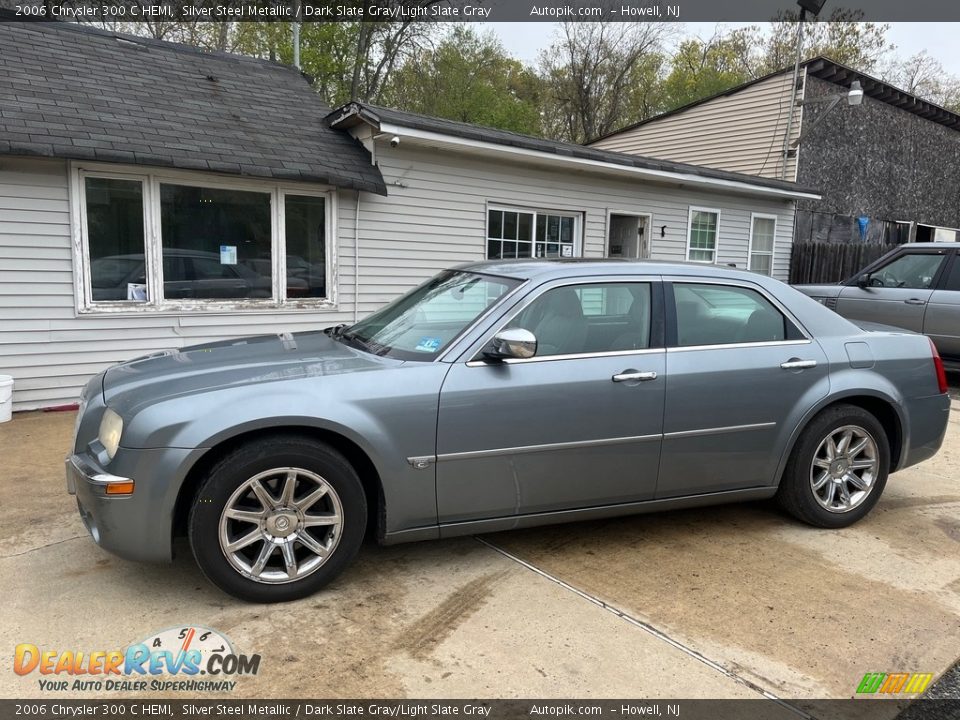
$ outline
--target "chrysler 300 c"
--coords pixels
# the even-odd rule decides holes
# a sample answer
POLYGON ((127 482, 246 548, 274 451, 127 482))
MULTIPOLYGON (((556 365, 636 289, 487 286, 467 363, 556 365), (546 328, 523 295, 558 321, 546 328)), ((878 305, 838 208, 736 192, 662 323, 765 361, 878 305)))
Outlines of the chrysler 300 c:
POLYGON ((175 535, 186 533, 196 561, 209 579, 229 594, 255 601, 283 601, 314 593, 349 565, 368 529, 385 544, 774 496, 788 514, 825 529, 847 526, 865 516, 880 498, 889 473, 928 459, 941 447, 950 408, 942 362, 927 337, 905 332, 861 329, 815 301, 769 277, 706 265, 536 260, 472 264, 443 272, 360 322, 306 333, 251 337, 163 352, 116 365, 91 380, 84 392, 66 477, 88 530, 101 547, 132 560, 170 561, 175 535))

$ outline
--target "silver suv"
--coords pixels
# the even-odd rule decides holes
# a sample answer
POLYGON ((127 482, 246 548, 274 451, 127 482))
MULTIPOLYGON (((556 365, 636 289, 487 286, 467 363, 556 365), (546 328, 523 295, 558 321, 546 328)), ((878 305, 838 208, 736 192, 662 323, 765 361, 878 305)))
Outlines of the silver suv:
POLYGON ((909 243, 893 250, 848 280, 834 285, 799 285, 797 289, 851 320, 878 323, 902 328, 925 334, 933 340, 946 366, 954 370, 960 370, 960 243, 909 243))

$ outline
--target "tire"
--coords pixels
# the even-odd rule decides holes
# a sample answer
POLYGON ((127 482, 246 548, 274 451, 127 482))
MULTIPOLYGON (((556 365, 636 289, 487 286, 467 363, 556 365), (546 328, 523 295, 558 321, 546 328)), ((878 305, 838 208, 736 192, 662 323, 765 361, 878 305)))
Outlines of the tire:
POLYGON ((188 521, 189 541, 196 561, 204 575, 221 590, 242 600, 264 603, 289 601, 309 596, 328 584, 352 562, 363 540, 367 519, 367 504, 362 484, 350 463, 332 447, 303 436, 271 436, 254 440, 225 455, 213 467, 194 498, 188 521))
POLYGON ((776 496, 779 506, 798 519, 813 526, 828 528, 840 528, 852 525, 869 513, 882 494, 890 469, 890 446, 884 428, 874 416, 860 407, 844 404, 828 408, 815 417, 802 432, 787 463, 776 496), (856 450, 862 442, 864 449, 851 453, 844 453, 848 449, 856 450), (832 438, 835 451, 832 461, 830 443, 832 438))

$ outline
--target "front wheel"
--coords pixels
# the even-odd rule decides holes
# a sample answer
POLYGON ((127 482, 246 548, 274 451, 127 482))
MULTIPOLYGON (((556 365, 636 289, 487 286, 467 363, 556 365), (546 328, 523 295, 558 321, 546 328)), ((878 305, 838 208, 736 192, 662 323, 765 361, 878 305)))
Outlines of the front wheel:
POLYGON ((357 474, 345 458, 329 446, 302 437, 275 437, 256 440, 225 456, 215 465, 194 500, 189 517, 189 540, 197 563, 210 581, 232 596, 255 602, 276 602, 294 600, 312 594, 336 577, 353 559, 363 539, 367 516, 366 498, 357 474))
POLYGON ((776 496, 781 507, 802 521, 819 527, 838 528, 851 525, 866 515, 878 501, 886 483, 890 464, 889 442, 882 426, 874 416, 862 408, 851 405, 839 405, 827 409, 813 419, 801 435, 788 462, 776 496))

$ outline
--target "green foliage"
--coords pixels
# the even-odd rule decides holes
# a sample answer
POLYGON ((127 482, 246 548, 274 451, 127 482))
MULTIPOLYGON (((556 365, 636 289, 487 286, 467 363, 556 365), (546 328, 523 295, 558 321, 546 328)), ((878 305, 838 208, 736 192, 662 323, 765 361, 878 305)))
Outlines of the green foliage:
MULTIPOLYGON (((886 38, 890 25, 862 21, 864 11, 836 9, 824 20, 805 22, 803 56, 807 58, 823 55, 834 61, 868 73, 873 72, 881 61, 895 47, 886 38)), ((766 38, 761 38, 759 28, 753 33, 761 42, 759 63, 756 69, 757 76, 791 66, 795 61, 798 13, 782 11, 770 25, 770 32, 766 38)))
POLYGON ((530 134, 537 134, 540 130, 539 106, 540 98, 540 80, 533 71, 509 56, 492 33, 479 34, 467 25, 457 24, 448 31, 435 46, 419 50, 393 74, 384 94, 384 100, 387 104, 411 111, 458 121, 495 127, 530 134))
POLYGON ((692 38, 682 41, 673 56, 669 73, 660 87, 661 108, 667 111, 718 93, 752 79, 751 54, 753 43, 753 30, 749 28, 734 31, 727 35, 716 35, 708 40, 692 38))

